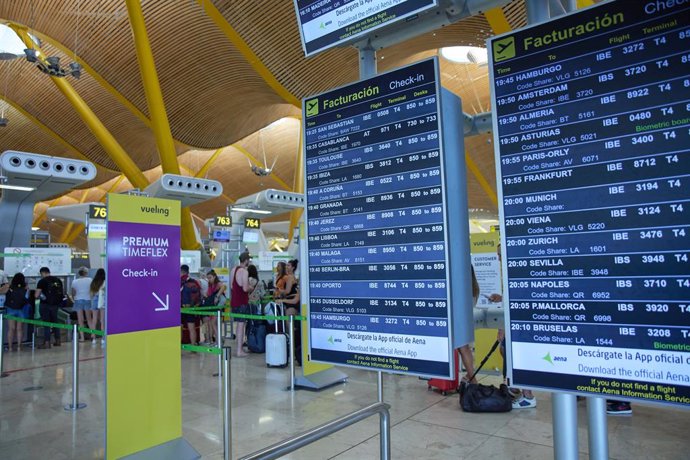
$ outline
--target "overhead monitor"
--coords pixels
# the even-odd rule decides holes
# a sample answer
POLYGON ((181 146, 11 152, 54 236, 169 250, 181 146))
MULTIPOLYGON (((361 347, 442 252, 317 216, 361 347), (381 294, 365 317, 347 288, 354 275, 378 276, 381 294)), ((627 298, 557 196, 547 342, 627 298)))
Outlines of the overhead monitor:
POLYGON ((436 6, 438 0, 295 0, 296 12, 305 55, 310 56, 333 47, 361 39, 364 35, 391 23, 405 19, 436 6))
POLYGON ((309 306, 310 355, 312 360, 373 370, 382 370, 413 375, 451 377, 453 369, 454 321, 467 312, 466 334, 471 327, 469 280, 470 272, 468 223, 463 149, 459 99, 441 89, 437 62, 434 58, 308 98, 303 102, 306 194, 307 248, 308 260, 303 262, 303 299, 309 306), (455 319, 454 304, 463 307, 455 319))
POLYGON ((258 243, 260 239, 260 231, 255 229, 245 229, 243 233, 242 242, 245 243, 258 243))
POLYGON ((640 400, 681 405, 690 405, 690 116, 690 4, 684 1, 630 1, 607 2, 561 18, 491 39, 490 46, 499 209, 502 225, 503 302, 507 306, 508 370, 511 384, 627 400, 640 400))
POLYGON ((215 242, 229 242, 230 240, 230 231, 228 230, 214 230, 212 233, 212 240, 215 242))

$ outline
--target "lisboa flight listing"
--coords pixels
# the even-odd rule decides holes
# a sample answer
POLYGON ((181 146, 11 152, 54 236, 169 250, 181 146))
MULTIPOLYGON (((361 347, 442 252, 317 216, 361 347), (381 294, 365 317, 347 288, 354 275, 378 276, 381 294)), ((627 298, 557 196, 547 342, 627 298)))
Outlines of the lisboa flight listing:
POLYGON ((309 262, 309 290, 312 359, 363 367, 430 375, 446 375, 448 368, 448 351, 448 299, 445 225, 438 106, 438 86, 434 60, 429 60, 305 100, 305 134, 307 197, 307 243, 309 262))
POLYGON ((690 404, 690 2, 678 0, 659 1, 639 0, 608 3, 492 41, 494 101, 496 114, 505 247, 514 383, 677 404, 690 404))

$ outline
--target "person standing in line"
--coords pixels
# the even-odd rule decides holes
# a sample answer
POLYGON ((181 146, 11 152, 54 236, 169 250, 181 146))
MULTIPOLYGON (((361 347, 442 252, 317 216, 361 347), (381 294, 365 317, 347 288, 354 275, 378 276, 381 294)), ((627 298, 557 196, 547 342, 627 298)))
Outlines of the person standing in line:
MULTIPOLYGON (((105 334, 105 317, 106 299, 105 270, 99 267, 90 285, 90 293, 92 297, 92 310, 96 310, 93 315, 93 325, 88 326, 96 330, 98 315, 100 318, 100 325, 101 329, 105 334)), ((105 335, 101 339, 101 344, 105 346, 105 335)), ((96 343, 95 335, 92 339, 92 344, 96 343)))
POLYGON ((258 271, 255 265, 251 264, 247 267, 249 286, 250 286, 249 299, 249 305, 260 305, 264 292, 261 286, 259 278, 258 271))
POLYGON ((274 298, 279 298, 284 296, 285 292, 284 292, 287 279, 286 262, 281 261, 276 264, 276 276, 274 292, 274 298))
POLYGON ((283 296, 286 301, 282 301, 286 307, 285 315, 298 315, 300 306, 298 297, 298 292, 299 284, 295 275, 298 265, 298 259, 291 259, 287 264, 287 271, 285 287, 283 296))
MULTIPOLYGON (((509 391, 511 395, 514 398, 512 404, 513 409, 535 408, 537 404, 536 398, 531 390, 522 390, 510 387, 509 391)), ((506 361, 505 357, 506 351, 505 330, 499 327, 497 335, 497 340, 500 341, 500 345, 499 349, 503 359, 503 375, 505 380, 507 374, 506 361)), ((503 299, 502 294, 494 293, 488 297, 489 302, 497 303, 502 302, 503 299)), ((499 265, 502 261, 501 246, 500 242, 497 246, 497 250, 499 265)))
MULTIPOLYGON (((201 287, 200 283, 189 275, 189 266, 185 264, 180 266, 181 280, 181 286, 180 290, 181 294, 181 308, 189 308, 198 307, 201 303, 201 287)), ((196 323, 197 319, 195 315, 182 313, 182 319, 183 323, 186 323, 188 329, 190 342, 191 345, 197 345, 196 323)))
MULTIPOLYGON (((220 305, 220 299, 224 296, 226 288, 225 284, 221 281, 214 270, 210 270, 206 275, 207 285, 203 306, 216 306, 220 305)), ((207 325, 207 330, 210 331, 209 336, 207 341, 211 344, 215 344, 218 337, 216 318, 211 316, 203 316, 203 320, 207 325)))
MULTIPOLYGON (((466 375, 461 380, 468 383, 477 383, 476 377, 474 375, 474 360, 471 348, 469 344, 465 344, 459 348, 460 356, 464 367, 466 371, 466 375)), ((471 280, 472 284, 473 308, 476 306, 480 293, 480 289, 473 266, 471 264, 471 280)))
MULTIPOLYGON (((25 276, 21 273, 16 273, 13 278, 6 293, 5 305, 8 315, 24 319, 28 318, 29 308, 28 299, 29 295, 26 285, 25 276)), ((12 350, 12 344, 16 334, 17 346, 17 350, 21 351, 23 331, 23 324, 15 320, 8 319, 8 331, 7 335, 8 341, 8 350, 12 350)))
MULTIPOLYGON (((249 314, 249 295, 250 289, 247 268, 250 262, 250 257, 248 252, 242 252, 239 257, 239 264, 233 268, 230 274, 231 284, 231 309, 233 313, 244 314, 249 314)), ((249 355, 243 349, 245 337, 246 319, 242 318, 234 318, 237 325, 236 331, 237 349, 237 357, 245 357, 249 355)))
MULTIPOLYGON (((93 329, 94 317, 96 312, 92 310, 92 305, 90 291, 90 286, 93 280, 88 276, 88 271, 86 267, 82 267, 78 269, 78 278, 72 283, 71 290, 71 294, 74 301, 73 311, 76 311, 78 324, 81 327, 87 323, 89 328, 93 329)), ((79 341, 82 342, 85 340, 83 331, 79 331, 79 341)))
MULTIPOLYGON (((64 300, 64 294, 63 283, 59 278, 52 276, 48 267, 41 267, 39 271, 41 278, 38 282, 35 292, 35 297, 40 299, 39 309, 40 315, 42 321, 56 323, 58 319, 58 309, 64 300)), ((39 348, 45 349, 51 347, 50 341, 51 329, 55 338, 54 345, 61 346, 60 329, 54 328, 44 327, 44 343, 39 348)))

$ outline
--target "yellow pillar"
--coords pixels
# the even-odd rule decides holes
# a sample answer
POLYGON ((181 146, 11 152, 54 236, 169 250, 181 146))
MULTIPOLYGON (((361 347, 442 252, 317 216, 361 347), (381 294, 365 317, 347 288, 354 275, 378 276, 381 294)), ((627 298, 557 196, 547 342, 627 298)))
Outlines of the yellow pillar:
MULTIPOLYGON (((141 171, 112 135, 69 83, 64 78, 54 77, 50 77, 58 88, 72 105, 87 126, 118 167, 131 183, 135 187, 142 189, 149 185, 148 181, 141 171)), ((45 62, 44 54, 29 37, 27 30, 16 25, 10 24, 9 26, 14 30, 28 48, 35 49, 40 52, 39 59, 45 62)))
MULTIPOLYGON (((140 0, 126 0, 130 23, 134 37, 135 46, 143 85, 147 101, 152 127, 156 140, 163 173, 180 174, 180 170, 175 148, 156 69, 147 33, 140 0)), ((197 240, 189 207, 184 207, 181 212, 181 245, 183 249, 198 249, 201 245, 197 240)))
MULTIPOLYGON (((65 243, 68 237, 74 226, 74 222, 69 222, 63 230, 59 238, 59 242, 65 243)), ((88 189, 83 191, 82 195, 79 201, 80 204, 83 203, 88 195, 89 190, 88 189)), ((82 229, 83 228, 83 224, 80 224, 82 229)))
POLYGON ((223 149, 224 148, 218 148, 212 155, 205 163, 201 168, 194 176, 196 178, 203 178, 207 173, 210 168, 219 156, 223 149))

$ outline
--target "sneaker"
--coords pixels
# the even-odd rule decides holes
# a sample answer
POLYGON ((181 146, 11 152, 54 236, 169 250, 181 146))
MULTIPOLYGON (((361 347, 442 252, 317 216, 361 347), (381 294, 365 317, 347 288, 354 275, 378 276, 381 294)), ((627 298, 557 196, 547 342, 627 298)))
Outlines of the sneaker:
POLYGON ((101 339, 101 345, 104 346, 106 345, 106 341, 103 337, 103 339, 101 339))
POLYGON ((631 415, 632 411, 631 404, 627 402, 617 401, 609 402, 608 401, 607 406, 606 413, 610 415, 631 415))
POLYGON ((96 345, 97 343, 95 336, 91 341, 92 345, 96 345))
POLYGON ((537 405, 536 398, 528 398, 521 396, 512 402, 512 409, 518 409, 535 408, 537 405))

